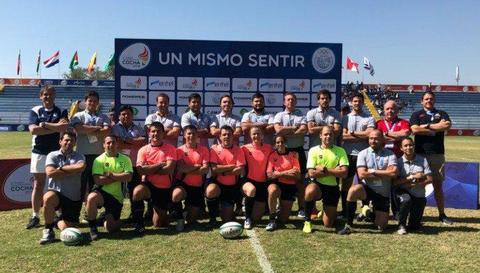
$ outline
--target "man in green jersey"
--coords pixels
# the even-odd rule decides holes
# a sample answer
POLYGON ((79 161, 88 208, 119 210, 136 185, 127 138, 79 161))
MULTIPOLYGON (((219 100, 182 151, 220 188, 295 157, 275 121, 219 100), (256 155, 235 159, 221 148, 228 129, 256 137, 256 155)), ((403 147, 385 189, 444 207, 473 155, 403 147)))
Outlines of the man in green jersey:
POLYGON ((346 153, 344 149, 333 144, 335 140, 335 136, 333 128, 329 126, 323 126, 320 132, 320 136, 321 144, 313 147, 309 150, 307 164, 308 174, 311 181, 306 188, 305 193, 305 213, 306 219, 303 230, 306 233, 311 233, 312 229, 310 216, 315 204, 315 200, 322 199, 324 212, 323 217, 323 222, 326 227, 333 227, 336 216, 336 212, 340 193, 338 184, 336 178, 345 178, 348 172, 349 161, 346 153))
POLYGON ((133 170, 131 161, 129 157, 123 154, 118 152, 118 145, 117 138, 112 135, 104 137, 103 146, 105 152, 96 158, 93 163, 93 167, 92 171, 95 184, 95 188, 88 196, 86 207, 88 218, 91 239, 94 240, 98 239, 98 233, 96 223, 97 210, 101 207, 105 207, 105 221, 104 226, 107 232, 112 232, 120 229, 120 216, 123 205, 123 201, 122 182, 127 182, 131 181, 133 170))

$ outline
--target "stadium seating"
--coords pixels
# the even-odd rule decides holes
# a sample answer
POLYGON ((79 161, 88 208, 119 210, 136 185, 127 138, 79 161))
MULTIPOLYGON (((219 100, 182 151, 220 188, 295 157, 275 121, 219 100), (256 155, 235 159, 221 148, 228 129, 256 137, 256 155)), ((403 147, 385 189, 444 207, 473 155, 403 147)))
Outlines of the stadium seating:
MULTIPOLYGON (((39 87, 17 86, 7 86, 2 94, 0 92, 0 124, 28 124, 28 118, 30 109, 34 106, 40 104, 39 97, 39 87)), ((110 103, 114 101, 114 87, 68 87, 56 86, 57 95, 56 96, 56 105, 63 109, 68 109, 72 101, 79 100, 83 100, 85 93, 90 90, 95 90, 100 94, 101 110, 102 113, 107 113, 110 107, 110 103)))

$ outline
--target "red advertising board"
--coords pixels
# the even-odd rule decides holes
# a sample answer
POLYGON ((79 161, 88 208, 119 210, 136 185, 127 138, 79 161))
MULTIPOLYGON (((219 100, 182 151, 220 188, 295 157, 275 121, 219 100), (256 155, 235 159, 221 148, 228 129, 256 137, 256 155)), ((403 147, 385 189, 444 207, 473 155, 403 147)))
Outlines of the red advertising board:
POLYGON ((31 206, 30 200, 33 186, 32 177, 30 173, 30 159, 12 159, 10 160, 0 160, 0 211, 15 209, 26 208, 31 206))

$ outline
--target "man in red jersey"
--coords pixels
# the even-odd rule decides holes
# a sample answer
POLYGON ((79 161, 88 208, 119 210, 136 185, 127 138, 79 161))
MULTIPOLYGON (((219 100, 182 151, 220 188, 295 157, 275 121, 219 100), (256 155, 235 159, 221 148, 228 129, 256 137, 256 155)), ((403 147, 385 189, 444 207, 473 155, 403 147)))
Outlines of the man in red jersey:
MULTIPOLYGON (((247 173, 245 182, 242 187, 242 190, 245 196, 245 216, 244 229, 251 229, 253 226, 253 221, 259 221, 265 209, 265 203, 271 195, 278 199, 279 188, 271 187, 267 181, 266 171, 269 155, 273 152, 271 145, 263 143, 263 135, 262 130, 258 127, 251 127, 249 132, 252 143, 242 146, 247 165, 247 173)), ((275 219, 275 213, 276 207, 269 207, 270 220, 275 219)))
MULTIPOLYGON (((173 187, 172 176, 175 169, 176 159, 176 149, 171 145, 163 142, 164 130, 163 124, 159 122, 153 122, 149 128, 149 135, 150 143, 142 147, 138 153, 136 167, 140 175, 143 175, 142 183, 134 188, 133 197, 133 201, 151 200, 154 208, 153 218, 152 221, 155 227, 159 227, 168 225, 167 209, 172 202, 173 212, 173 216, 177 221, 177 231, 183 230, 184 222, 182 212, 182 206, 181 202, 185 197, 185 191, 180 187, 173 187)), ((134 211, 135 230, 139 235, 145 232, 143 211, 134 211)))
POLYGON ((246 164, 244 154, 239 146, 233 144, 233 128, 226 125, 221 127, 220 138, 220 144, 212 145, 210 152, 210 160, 212 171, 212 176, 213 182, 207 186, 205 194, 210 218, 210 226, 213 227, 216 225, 216 217, 218 213, 219 199, 221 203, 221 219, 225 222, 230 221, 234 219, 234 214, 233 207, 236 201, 241 198, 241 193, 238 181, 239 177, 242 173, 246 164))
POLYGON ((205 176, 209 170, 209 152, 207 147, 197 144, 198 136, 196 127, 192 125, 187 125, 183 130, 185 144, 177 148, 177 166, 176 178, 179 182, 186 192, 186 198, 185 202, 187 211, 186 217, 188 224, 195 223, 199 217, 200 209, 205 206, 203 188, 205 180, 205 176))

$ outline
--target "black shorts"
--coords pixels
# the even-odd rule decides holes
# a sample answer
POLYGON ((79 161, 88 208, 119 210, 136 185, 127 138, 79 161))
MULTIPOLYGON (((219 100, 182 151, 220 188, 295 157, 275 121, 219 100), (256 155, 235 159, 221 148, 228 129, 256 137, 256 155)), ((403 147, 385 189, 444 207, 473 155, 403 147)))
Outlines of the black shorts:
MULTIPOLYGON (((101 189, 96 189, 95 191, 102 195, 104 202, 105 213, 107 214, 111 214, 115 220, 119 220, 121 215, 122 207, 123 209, 123 204, 118 201, 114 196, 106 192, 101 189)), ((102 206, 98 207, 101 208, 101 207, 102 206)))
POLYGON ((186 194, 185 204, 189 206, 196 207, 203 207, 205 206, 204 195, 204 187, 202 186, 196 187, 188 185, 183 182, 180 182, 179 185, 185 190, 186 194))
POLYGON ((129 193, 130 199, 131 199, 133 195, 133 191, 135 187, 139 185, 141 182, 141 177, 139 173, 138 172, 136 167, 133 167, 132 179, 131 180, 128 184, 127 182, 127 188, 129 193))
POLYGON ((241 192, 241 189, 240 184, 236 183, 237 184, 229 186, 221 184, 217 181, 213 182, 218 185, 221 191, 219 198, 220 202, 221 202, 221 206, 228 207, 233 207, 235 203, 236 203, 241 200, 243 196, 241 192))
POLYGON ((95 189, 95 185, 92 172, 93 164, 94 161, 98 155, 85 155, 85 162, 86 166, 81 176, 81 199, 83 200, 85 196, 86 191, 90 192, 94 190, 95 189))
POLYGON ((150 198, 152 202, 153 206, 161 210, 167 210, 171 201, 173 188, 161 189, 163 188, 158 188, 153 185, 149 182, 144 183, 149 189, 151 194, 150 198))
POLYGON ((340 198, 340 191, 338 185, 334 186, 329 185, 325 185, 320 183, 315 182, 319 187, 321 191, 321 197, 323 204, 323 206, 333 207, 337 207, 339 198, 340 198))
POLYGON ((292 201, 292 202, 296 200, 297 189, 296 185, 292 184, 286 184, 278 181, 274 183, 277 184, 281 191, 280 200, 288 201, 292 201))
POLYGON ((353 155, 348 155, 349 164, 348 169, 348 176, 346 177, 350 178, 354 177, 354 176, 357 172, 357 156, 353 155))
POLYGON ((382 212, 389 213, 390 202, 390 198, 389 197, 385 197, 379 194, 374 191, 369 187, 363 183, 359 185, 363 186, 366 192, 367 197, 366 198, 367 201, 372 201, 374 211, 378 211, 377 210, 382 212))
POLYGON ((268 199, 268 187, 270 183, 268 181, 266 182, 258 182, 247 178, 246 181, 252 183, 256 190, 254 200, 258 202, 266 202, 268 199))
POLYGON ((303 146, 299 147, 293 148, 287 148, 287 151, 292 151, 297 152, 300 166, 301 174, 306 174, 307 172, 306 166, 307 162, 307 160, 303 146))
POLYGON ((61 220, 62 220, 73 223, 77 223, 79 222, 79 218, 82 205, 82 199, 81 199, 77 201, 73 201, 65 196, 59 192, 52 190, 48 190, 51 192, 55 193, 59 200, 59 205, 54 209, 57 210, 61 209, 60 221, 61 220))

